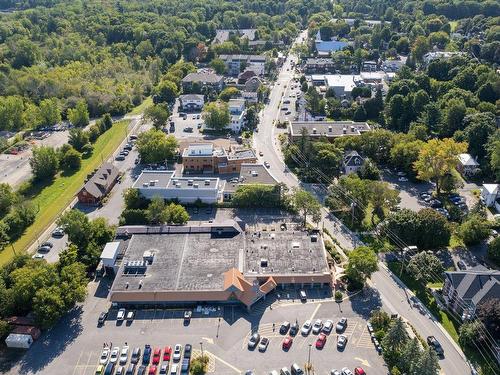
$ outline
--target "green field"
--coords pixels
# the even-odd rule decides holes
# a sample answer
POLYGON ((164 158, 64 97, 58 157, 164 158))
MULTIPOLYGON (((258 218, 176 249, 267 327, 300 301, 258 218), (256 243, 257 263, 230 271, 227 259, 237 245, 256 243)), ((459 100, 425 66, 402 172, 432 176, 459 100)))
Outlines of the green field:
POLYGON ((142 114, 144 110, 154 104, 153 103, 152 97, 147 97, 141 104, 131 110, 128 114, 129 115, 138 115, 142 114))
MULTIPOLYGON (((34 242, 38 239, 41 235, 57 218, 62 211, 68 206, 82 186, 85 179, 88 174, 100 166, 103 160, 107 160, 117 148, 126 136, 126 130, 129 123, 128 119, 114 123, 113 127, 100 136, 94 145, 94 149, 92 154, 88 159, 83 159, 81 169, 75 173, 69 176, 60 175, 54 179, 50 185, 42 186, 34 186, 29 189, 32 192, 30 197, 34 205, 39 208, 35 221, 13 245, 16 253, 20 253, 24 251, 34 242)), ((12 247, 8 245, 0 254, 0 265, 3 265, 11 259, 13 255, 12 247)))

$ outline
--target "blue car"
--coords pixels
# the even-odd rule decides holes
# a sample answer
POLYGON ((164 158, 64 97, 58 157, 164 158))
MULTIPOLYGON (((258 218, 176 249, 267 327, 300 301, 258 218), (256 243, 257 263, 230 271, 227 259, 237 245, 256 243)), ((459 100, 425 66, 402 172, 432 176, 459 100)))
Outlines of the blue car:
POLYGON ((144 348, 144 350, 142 362, 143 365, 149 365, 150 361, 151 354, 152 350, 150 345, 148 344, 146 344, 144 348))

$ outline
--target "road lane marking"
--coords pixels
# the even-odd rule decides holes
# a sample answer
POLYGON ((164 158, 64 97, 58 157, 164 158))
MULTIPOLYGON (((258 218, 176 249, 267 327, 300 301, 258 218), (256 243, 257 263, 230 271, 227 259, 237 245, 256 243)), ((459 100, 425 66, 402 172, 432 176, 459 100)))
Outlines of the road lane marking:
POLYGON ((212 338, 208 337, 201 337, 201 339, 206 341, 211 344, 214 344, 214 340, 212 338))
POLYGON ((367 367, 371 367, 371 366, 368 361, 368 360, 363 359, 358 357, 354 357, 354 359, 359 361, 361 362, 363 366, 367 367))
POLYGON ((316 307, 314 311, 309 319, 310 320, 312 321, 314 318, 314 317, 321 306, 321 303, 319 303, 316 307))
POLYGON ((207 353, 217 360, 221 362, 223 364, 235 371, 236 373, 241 374, 242 372, 242 371, 224 360, 212 353, 207 351, 207 353))

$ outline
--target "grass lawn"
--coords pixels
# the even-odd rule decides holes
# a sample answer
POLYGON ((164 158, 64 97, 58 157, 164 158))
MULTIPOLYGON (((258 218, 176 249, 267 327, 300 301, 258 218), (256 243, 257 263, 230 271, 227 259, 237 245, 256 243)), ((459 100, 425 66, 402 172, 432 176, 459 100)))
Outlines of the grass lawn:
POLYGON ((154 104, 153 103, 152 97, 147 97, 141 104, 134 108, 127 114, 130 115, 138 115, 142 113, 146 108, 154 104))
MULTIPOLYGON (((446 312, 439 309, 436 301, 432 294, 430 293, 412 278, 404 269, 400 278, 405 284, 425 305, 443 326, 453 339, 458 343, 458 332, 459 324, 453 318, 453 317, 446 312)), ((389 269, 399 277, 401 268, 401 264, 398 262, 389 262, 388 265, 389 269)), ((437 283, 429 284, 429 286, 437 286, 438 282, 437 283)))
MULTIPOLYGON (((100 166, 103 160, 107 160, 116 149, 126 136, 126 131, 129 121, 126 120, 115 123, 112 128, 100 136, 94 145, 94 149, 92 154, 88 159, 83 159, 81 169, 71 175, 59 175, 49 184, 32 186, 28 189, 28 197, 38 209, 35 221, 13 245, 17 253, 25 251, 57 218, 62 211, 67 207, 81 187, 87 175, 100 166)), ((3 265, 11 259, 13 255, 12 247, 8 246, 0 254, 0 266, 3 265)))

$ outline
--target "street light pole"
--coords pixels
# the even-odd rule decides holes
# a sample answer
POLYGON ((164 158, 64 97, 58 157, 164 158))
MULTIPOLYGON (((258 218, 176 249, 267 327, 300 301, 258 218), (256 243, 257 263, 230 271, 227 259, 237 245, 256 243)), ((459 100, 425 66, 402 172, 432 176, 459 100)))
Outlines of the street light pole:
POLYGON ((203 343, 204 342, 200 341, 201 354, 202 358, 204 357, 203 344, 203 343))
POLYGON ((309 344, 308 347, 308 374, 310 374, 311 366, 311 350, 312 344, 309 344))

